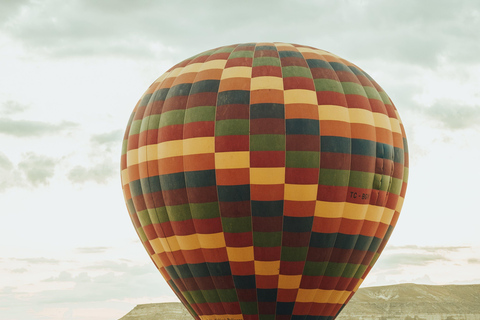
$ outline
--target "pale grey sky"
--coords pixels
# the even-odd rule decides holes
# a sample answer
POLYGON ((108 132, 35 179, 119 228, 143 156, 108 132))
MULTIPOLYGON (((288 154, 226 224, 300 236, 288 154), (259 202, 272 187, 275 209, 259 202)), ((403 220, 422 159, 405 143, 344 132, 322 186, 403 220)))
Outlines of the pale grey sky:
POLYGON ((175 299, 140 244, 129 220, 123 200, 119 178, 120 141, 130 113, 143 92, 152 82, 172 65, 197 53, 216 47, 240 42, 275 41, 298 43, 330 51, 360 66, 384 88, 397 106, 406 128, 410 151, 410 176, 405 205, 397 227, 386 250, 363 286, 411 282, 437 284, 452 283, 479 283, 480 251, 478 192, 480 149, 480 1, 397 1, 383 0, 331 1, 307 0, 293 1, 226 1, 28 0, 0 1, 0 201, 2 205, 0 231, 0 314, 10 320, 39 319, 117 319, 138 303, 165 301, 175 299))

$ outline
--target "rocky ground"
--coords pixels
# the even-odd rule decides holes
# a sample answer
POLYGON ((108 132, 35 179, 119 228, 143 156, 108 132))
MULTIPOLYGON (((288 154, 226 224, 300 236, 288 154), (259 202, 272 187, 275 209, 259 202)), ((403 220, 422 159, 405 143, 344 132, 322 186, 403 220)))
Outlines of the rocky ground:
MULTIPOLYGON (((456 285, 440 286, 409 284, 364 288, 359 289, 337 319, 342 320, 388 320, 392 319, 411 320, 480 320, 480 285, 456 285)), ((145 304, 137 306, 120 320, 190 320, 192 319, 181 303, 160 303, 158 304, 145 304)))

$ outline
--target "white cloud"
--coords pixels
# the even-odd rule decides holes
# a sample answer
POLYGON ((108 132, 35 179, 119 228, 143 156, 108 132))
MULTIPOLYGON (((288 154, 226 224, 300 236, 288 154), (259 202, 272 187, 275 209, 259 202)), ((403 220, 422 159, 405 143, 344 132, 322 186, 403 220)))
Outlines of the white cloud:
POLYGON ((10 270, 10 272, 14 273, 18 273, 19 274, 28 272, 28 269, 24 268, 18 268, 10 270))
POLYGON ((455 101, 443 100, 445 101, 437 102, 431 107, 424 109, 426 114, 431 118, 437 120, 447 128, 450 129, 461 129, 475 127, 480 128, 480 105, 469 106, 455 101))
POLYGON ((34 154, 35 153, 27 153, 22 161, 18 163, 18 168, 23 172, 25 176, 27 181, 31 183, 33 186, 46 185, 48 184, 50 179, 54 176, 55 167, 57 163, 55 159, 47 156, 34 154))
POLYGON ((22 185, 22 181, 20 177, 20 173, 14 166, 14 165, 6 155, 0 152, 0 192, 4 191, 9 188, 22 185))
POLYGON ((78 165, 71 169, 68 174, 68 179, 73 183, 85 183, 91 181, 102 184, 108 183, 111 178, 118 174, 118 163, 106 160, 101 163, 93 165, 89 167, 78 165))
POLYGON ((20 103, 12 100, 8 100, 3 103, 0 107, 0 111, 5 115, 9 115, 14 114, 21 113, 24 111, 29 109, 29 106, 20 103))
POLYGON ((374 286, 403 283, 408 282, 412 283, 435 284, 462 283, 480 283, 475 270, 478 268, 478 256, 480 253, 480 247, 460 246, 423 246, 409 245, 407 246, 388 246, 384 251, 368 276, 363 286, 374 286))
POLYGON ((384 59, 404 61, 411 64, 434 66, 441 57, 466 61, 478 61, 479 39, 476 30, 480 29, 479 4, 474 0, 455 3, 448 1, 439 1, 433 6, 427 2, 410 1, 398 3, 371 0, 358 2, 344 1, 333 3, 329 1, 297 1, 294 9, 290 1, 260 2, 251 0, 231 3, 215 0, 199 2, 195 1, 169 2, 91 1, 67 1, 52 0, 32 3, 19 12, 12 11, 6 23, 8 32, 29 47, 44 54, 58 56, 114 54, 135 57, 156 57, 186 52, 184 58, 212 47, 234 43, 252 41, 290 41, 307 44, 329 50, 351 52, 351 56, 369 59, 384 59))
POLYGON ((67 130, 70 130, 78 126, 78 124, 68 121, 64 121, 58 124, 32 120, 18 120, 7 118, 0 118, 0 133, 2 134, 9 135, 22 138, 29 137, 37 137, 47 135, 59 134, 67 130))
POLYGON ((110 247, 78 247, 80 248, 76 248, 75 251, 82 254, 93 254, 102 253, 106 252, 109 248, 110 247))
POLYGON ((123 136, 124 131, 122 130, 115 130, 108 132, 104 133, 96 134, 91 137, 91 141, 96 144, 109 146, 112 144, 119 144, 119 141, 121 141, 123 136))
POLYGON ((81 272, 74 274, 68 271, 62 271, 58 275, 44 279, 43 282, 61 285, 67 283, 71 285, 69 289, 50 290, 38 291, 32 297, 32 301, 39 303, 53 303, 57 304, 68 303, 97 302, 112 300, 120 301, 124 299, 133 299, 140 295, 149 296, 169 295, 173 296, 173 292, 165 285, 160 273, 149 265, 135 265, 110 261, 106 261, 102 263, 83 267, 81 272))
POLYGON ((29 264, 35 264, 33 265, 40 264, 58 264, 62 261, 61 260, 49 258, 41 257, 34 257, 30 258, 17 258, 13 260, 15 260, 25 262, 29 264))

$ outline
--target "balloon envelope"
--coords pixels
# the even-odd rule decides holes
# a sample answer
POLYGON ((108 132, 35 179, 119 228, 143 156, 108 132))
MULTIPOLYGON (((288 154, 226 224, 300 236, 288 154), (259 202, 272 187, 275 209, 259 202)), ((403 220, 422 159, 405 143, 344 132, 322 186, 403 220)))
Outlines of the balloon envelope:
POLYGON ((167 282, 195 319, 223 320, 232 319, 334 319, 358 288, 385 246, 399 215, 406 189, 408 166, 407 147, 403 125, 391 100, 375 81, 357 66, 326 51, 304 46, 281 43, 249 43, 222 47, 199 54, 172 67, 149 87, 133 111, 124 138, 121 166, 122 185, 129 213, 137 232, 149 255, 167 282))

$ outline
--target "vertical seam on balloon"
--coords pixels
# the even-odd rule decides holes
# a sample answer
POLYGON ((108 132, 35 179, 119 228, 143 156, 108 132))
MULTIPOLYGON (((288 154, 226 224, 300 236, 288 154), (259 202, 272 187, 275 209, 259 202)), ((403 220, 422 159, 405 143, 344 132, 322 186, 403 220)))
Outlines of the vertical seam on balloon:
MULTIPOLYGON (((282 75, 283 91, 284 115, 283 113, 284 125, 285 145, 284 143, 285 157, 284 164, 285 176, 286 178, 287 161, 287 152, 286 147, 287 143, 286 142, 287 138, 286 123, 286 115, 285 92, 285 86, 283 82, 284 80, 283 68, 282 61, 280 54, 278 50, 278 44, 284 44, 282 43, 274 43, 277 52, 280 65, 280 70, 282 75)), ((275 301, 275 316, 277 315, 278 299, 278 293, 279 289, 278 287, 280 276, 280 268, 282 259, 281 258, 281 254, 283 246, 283 237, 284 231, 283 233, 285 214, 285 191, 286 179, 284 181, 284 194, 283 198, 282 217, 282 223, 280 245, 280 262, 278 274, 277 287, 277 297, 275 301)))
MULTIPOLYGON (((180 276, 177 269, 177 263, 167 236, 164 237, 164 238, 167 245, 173 261, 171 261, 172 272, 175 272, 175 276, 177 277, 177 281, 182 282, 185 287, 186 287, 184 282, 180 276)), ((168 93, 172 87, 172 86, 166 88, 167 92, 165 95, 165 99, 162 104, 162 108, 159 114, 158 124, 155 128, 159 129, 160 122, 163 114, 163 110, 164 104, 167 98, 168 93)), ((182 300, 179 295, 179 299, 183 301, 183 300, 187 301, 185 296, 183 292, 178 287, 178 294, 182 295, 182 300)), ((160 173, 158 177, 158 182, 160 186, 160 194, 163 201, 163 192, 161 186, 160 173)), ((189 305, 191 307, 186 309, 190 312, 194 312, 198 316, 197 310, 195 310, 193 306, 189 305)), ((156 134, 157 138, 156 137, 155 141, 158 146, 159 135, 160 137, 158 130, 156 134)), ((159 227, 165 235, 162 224, 159 219, 159 227)), ((155 214, 159 217, 158 207, 155 205, 155 214)), ((157 89, 162 89, 163 80, 158 86, 157 89)), ((164 206, 167 217, 169 219, 165 202, 164 206)), ((157 166, 159 166, 158 158, 157 161, 157 166)), ((177 68, 173 68, 173 70, 177 68)), ((151 121, 151 119, 148 120, 151 121)))
MULTIPOLYGON (((158 91, 162 89, 163 80, 158 83, 152 95, 153 102, 155 102, 155 97, 158 91)), ((157 207, 153 197, 152 198, 152 203, 154 203, 155 207, 154 209, 157 219, 159 219, 159 227, 163 232, 163 227, 160 222, 158 210, 159 208, 157 207)), ((178 292, 174 290, 174 292, 181 301, 186 301, 185 297, 184 297, 182 292, 178 288, 178 292)), ((160 122, 162 111, 159 112, 159 116, 158 123, 156 127, 157 129, 155 142, 158 143, 158 125, 160 122)), ((170 252, 171 252, 171 248, 167 237, 165 237, 165 241, 167 245, 170 252)), ((190 307, 188 309, 190 313, 195 312, 191 315, 195 317, 196 313, 197 312, 190 307)), ((148 120, 147 131, 149 127, 150 129, 150 124, 153 118, 149 118, 148 120)), ((165 266, 164 267, 165 271, 170 277, 173 283, 174 281, 170 275, 165 266)), ((147 174, 150 179, 148 165, 146 166, 147 174)), ((176 275, 179 280, 178 272, 173 268, 172 268, 176 275)), ((154 228, 155 233, 158 239, 160 236, 154 228)), ((158 176, 157 178, 160 186, 160 177, 158 176)), ((150 180, 148 180, 147 183, 151 186, 150 180)), ((146 140, 148 142, 148 130, 146 140)), ((148 161, 147 157, 144 159, 148 161)), ((163 103, 162 105, 162 109, 163 111, 163 103)), ((146 149, 144 153, 147 153, 146 149)), ((163 200, 163 195, 161 195, 161 196, 163 200)), ((172 258, 174 258, 173 255, 172 253, 172 258)), ((153 110, 153 106, 151 109, 153 110)), ((149 216, 150 218, 150 211, 149 216)), ((170 88, 167 89, 170 90, 170 88)))
MULTIPOLYGON (((141 124, 145 118, 145 115, 148 114, 149 107, 151 100, 153 100, 155 95, 155 91, 151 95, 145 107, 144 113, 142 115, 142 119, 140 119, 141 124)), ((144 203, 146 208, 146 206, 145 199, 143 196, 144 192, 143 193, 143 188, 140 176, 139 168, 140 160, 137 166, 139 179, 140 179, 139 183, 139 187, 142 192, 141 191, 142 196, 141 198, 144 203)), ((140 134, 140 130, 138 134, 137 146, 137 150, 139 150, 140 134)), ((146 209, 148 213, 148 217, 150 225, 152 225, 152 223, 148 209, 147 207, 146 209)), ((167 271, 164 266, 157 266, 160 272, 162 267, 163 267, 165 272, 168 272, 167 271)), ((176 296, 180 299, 179 294, 174 290, 173 290, 176 296)), ((146 241, 150 247, 151 246, 149 240, 147 237, 146 241)), ((141 226, 143 233, 144 229, 140 219, 139 219, 141 226)), ((151 260, 156 264, 151 255, 149 254, 151 260)), ((135 209, 137 213, 137 220, 138 218, 138 212, 135 207, 135 209)), ((168 285, 173 289, 173 287, 167 282, 168 285)), ((137 156, 140 157, 140 153, 137 153, 137 156)), ((156 254, 154 249, 152 248, 154 254, 156 254)), ((143 244, 146 249, 146 245, 144 242, 143 244)), ((148 179, 148 172, 147 174, 147 179, 148 179)), ((148 180, 145 183, 149 183, 148 180)), ((140 125, 139 130, 142 126, 140 125)), ((148 129, 148 124, 147 127, 148 129)), ((127 167, 128 169, 128 164, 127 167)))
MULTIPOLYGON (((318 192, 319 187, 318 182, 320 174, 321 148, 321 137, 320 122, 320 118, 318 108, 318 97, 316 97, 316 110, 318 126, 319 145, 318 154, 319 159, 318 160, 318 173, 316 179, 316 186, 317 190, 315 198, 315 203, 314 210, 312 216, 312 221, 309 233, 310 233, 309 238, 307 250, 304 262, 303 260, 304 265, 300 276, 303 277, 307 260, 313 231, 313 227, 315 216, 315 212, 317 204, 318 192)), ((308 71, 310 75, 310 79, 313 85, 315 96, 317 92, 312 72, 310 67, 308 64, 307 60, 303 54, 298 48, 304 46, 294 45, 292 46, 301 54, 304 61, 307 66, 308 71)), ((297 302, 297 298, 300 288, 300 283, 295 296, 295 300, 293 301, 294 305, 292 309, 292 314, 290 318, 294 315, 293 311, 297 302)), ((285 135, 287 135, 286 128, 285 129, 285 135)), ((285 122, 286 125, 286 119, 285 122)), ((286 151, 286 145, 285 148, 286 151)), ((285 165, 286 168, 286 162, 285 165)))
MULTIPOLYGON (((252 60, 250 76, 249 100, 249 110, 248 108, 249 116, 249 127, 248 134, 249 138, 248 140, 249 146, 248 151, 249 149, 249 175, 250 176, 251 172, 251 100, 252 102, 251 95, 252 82, 253 68, 253 63, 255 56, 255 52, 257 47, 256 43, 252 55, 252 60)), ((250 201, 250 222, 252 233, 252 239, 253 251, 255 252, 254 239, 253 219, 252 202, 252 187, 251 178, 249 177, 250 201)), ((257 297, 256 301, 257 305, 257 315, 260 316, 260 311, 259 306, 258 295, 257 276, 255 268, 255 253, 253 255, 254 272, 255 282, 255 289, 257 297)))
MULTIPOLYGON (((175 86, 175 82, 182 73, 182 72, 186 66, 190 65, 194 59, 194 57, 189 61, 187 62, 185 66, 183 66, 179 73, 176 76, 170 88, 171 89, 175 86)), ((198 287, 198 283, 193 276, 193 274, 189 264, 187 262, 186 266, 191 274, 194 281, 198 287)), ((197 302, 195 296, 191 295, 192 300, 194 300, 197 308, 202 311, 199 305, 202 303, 197 302)), ((182 281, 187 289, 188 293, 191 294, 190 289, 186 282, 179 276, 180 281, 182 281)), ((169 213, 168 205, 165 204, 165 211, 166 209, 168 219, 171 221, 170 216, 173 213, 169 213)), ((182 158, 184 157, 183 134, 184 131, 182 129, 182 158)), ((183 249, 179 249, 178 253, 183 256, 185 261, 185 257, 183 253, 183 249)), ((207 310, 212 311, 207 303, 206 306, 202 306, 207 310)), ((203 298, 205 298, 203 294, 199 288, 199 291, 203 298)), ((168 98, 168 93, 165 99, 165 104, 169 97, 168 98)), ((186 190, 186 180, 185 183, 185 193, 187 193, 186 190)), ((184 106, 184 111, 186 108, 186 102, 184 106)), ((185 173, 183 170, 184 178, 185 180, 185 173)), ((175 259, 173 253, 172 255, 173 259, 175 259)), ((174 267, 178 267, 177 263, 174 267)), ((160 185, 162 185, 161 180, 160 181, 160 185)), ((162 113, 163 115, 163 108, 162 113)), ((170 94, 170 89, 169 91, 170 94)))
MULTIPOLYGON (((351 134, 352 130, 351 126, 350 115, 348 111, 351 108, 348 104, 348 100, 345 98, 345 102, 347 110, 348 118, 348 123, 350 130, 349 129, 350 137, 350 151, 349 155, 350 159, 350 164, 348 172, 348 183, 345 195, 345 199, 343 203, 343 211, 345 208, 345 204, 348 199, 348 190, 350 182, 351 177, 352 157, 352 139, 351 134)), ((327 270, 331 262, 330 259, 336 247, 338 236, 340 230, 337 230, 331 249, 329 251, 327 259, 326 258, 327 263, 324 270, 327 270)), ((340 80, 338 76, 336 71, 328 60, 329 59, 324 59, 327 63, 334 72, 336 78, 342 89, 343 96, 347 95, 345 93, 344 86, 340 80)), ((327 305, 323 304, 318 313, 321 314, 325 309, 327 305)), ((318 290, 322 287, 323 279, 321 280, 318 290)), ((328 294, 329 298, 333 292, 329 292, 328 294)), ((339 61, 340 57, 335 56, 339 61)), ((318 292, 317 290, 315 297, 317 296, 318 292)), ((313 305, 313 301, 310 307, 313 305)), ((340 224, 341 226, 341 221, 340 224)))
MULTIPOLYGON (((149 190, 146 190, 142 184, 142 179, 140 175, 140 163, 141 153, 137 151, 137 155, 138 165, 137 165, 139 180, 139 187, 142 192, 141 191, 142 199, 142 200, 145 204, 146 209, 148 213, 148 219, 150 224, 149 225, 153 224, 151 220, 150 214, 149 214, 145 199, 145 195, 144 191, 150 191, 150 189, 148 185, 149 190)), ((154 98, 155 94, 155 90, 149 98, 142 115, 142 117, 140 120, 141 124, 144 124, 143 123, 146 117, 148 117, 148 112, 150 112, 151 108, 151 102, 154 98)), ((140 140, 141 133, 141 129, 142 125, 140 124, 137 142, 137 150, 140 151, 140 146, 141 138, 140 140)), ((146 182, 149 186, 148 178, 148 173, 146 182)), ((147 122, 147 129, 148 127, 148 123, 150 119, 148 119, 147 122)), ((146 148, 143 153, 141 154, 146 153, 146 148)), ((142 230, 144 226, 142 223, 142 230)), ((147 237, 147 242, 149 242, 149 240, 147 237)), ((146 141, 147 137, 145 137, 146 141)), ((146 194, 150 195, 150 193, 146 194)))
MULTIPOLYGON (((202 246, 201 248, 202 256, 204 259, 209 275, 213 284, 215 284, 214 280, 214 276, 212 275, 211 268, 209 264, 206 260, 202 246)), ((187 201, 188 205, 190 209, 190 215, 195 232, 196 237, 198 242, 200 243, 197 230, 195 224, 193 221, 193 216, 191 212, 191 205, 190 201, 187 201)), ((224 303, 221 299, 217 288, 215 288, 215 291, 220 303, 222 309, 224 314, 227 314, 224 303)), ((183 130, 185 137, 185 120, 187 113, 188 102, 190 98, 190 94, 189 93, 185 106, 184 122, 183 120, 184 127, 183 130)), ((198 74, 202 69, 200 68, 196 73, 195 77, 192 81, 192 85, 190 91, 192 90, 195 83, 195 79, 197 78, 198 74)), ((189 199, 189 194, 187 184, 187 178, 185 173, 185 183, 186 188, 187 200, 189 199)), ((215 54, 218 50, 210 52, 209 57, 202 63, 206 63, 209 59, 211 55, 215 54)), ((185 162, 183 168, 185 172, 185 162)), ((217 195, 217 204, 218 202, 218 192, 217 195)), ((207 304, 210 303, 206 298, 207 304)), ((213 121, 215 127, 215 118, 213 121)), ((214 135, 215 137, 215 130, 214 135)), ((222 229, 223 232, 223 226, 222 229)))
MULTIPOLYGON (((226 309, 223 301, 221 300, 220 295, 217 288, 215 288, 215 290, 220 300, 221 305, 223 309, 224 314, 227 314, 227 309, 226 309)), ((211 278, 213 283, 215 284, 214 277, 211 272, 209 264, 207 264, 207 267, 211 278)), ((221 221, 220 209, 220 205, 218 204, 219 200, 218 197, 218 193, 216 190, 217 202, 217 203, 219 207, 219 218, 221 221)), ((215 123, 216 123, 215 119, 213 119, 214 127, 214 131, 213 135, 215 139, 215 123)), ((206 59, 204 63, 208 62, 210 57, 206 59)), ((223 231, 223 226, 220 222, 220 224, 222 227, 222 233, 223 231)), ((212 56, 213 54, 218 51, 216 51, 212 52, 212 56)), ((232 283, 233 281, 233 277, 234 276, 230 275, 232 278, 232 283)), ((217 107, 215 104, 215 109, 216 111, 217 107)), ((217 98, 218 96, 218 91, 217 93, 217 98)), ((215 156, 215 152, 214 150, 214 154, 215 156)), ((187 195, 188 197, 188 193, 187 191, 187 195)), ((190 206, 190 202, 188 202, 189 204, 190 206)), ((224 249, 226 250, 226 246, 224 249)), ((202 254, 204 256, 203 251, 202 254)), ((217 190, 216 186, 215 189, 217 190)), ((216 177, 215 180, 216 182, 216 177)), ((230 268, 230 263, 229 266, 230 268)))
MULTIPOLYGON (((368 262, 367 267, 363 274, 359 277, 359 283, 354 287, 358 287, 363 281, 377 260, 379 255, 383 249, 381 248, 389 241, 388 229, 392 227, 391 224, 395 216, 395 209, 394 213, 391 218, 387 225, 387 229, 386 234, 380 239, 380 244, 375 250, 373 257, 370 261, 361 261, 364 262, 368 262)), ((387 194, 383 206, 383 216, 387 209, 386 205, 391 194, 390 192, 390 188, 392 184, 393 178, 393 173, 395 164, 394 160, 395 148, 393 141, 393 132, 390 124, 390 132, 392 135, 392 147, 394 152, 392 162, 392 169, 390 175, 390 181, 389 186, 387 190, 387 194)), ((382 104, 385 110, 385 114, 388 116, 388 112, 386 110, 385 104, 382 99, 382 104)), ((372 237, 372 241, 370 245, 369 249, 372 249, 374 237, 372 237)), ((375 231, 375 235, 378 230, 382 222, 380 222, 375 231)), ((374 85, 372 81, 369 82, 374 85)), ((376 205, 378 204, 378 198, 376 205)))
MULTIPOLYGON (((315 202, 315 207, 316 207, 318 199, 318 185, 319 187, 318 181, 320 176, 321 166, 320 164, 321 160, 321 141, 320 120, 320 115, 318 116, 319 128, 319 162, 317 184, 317 196, 315 202)), ((321 283, 320 283, 318 288, 314 290, 318 290, 314 293, 313 300, 309 302, 307 302, 307 306, 308 312, 306 312, 304 316, 303 314, 302 320, 305 320, 308 316, 308 314, 312 307, 314 303, 315 297, 317 292, 321 285, 321 283)), ((304 276, 307 259, 305 262, 304 268, 302 272, 302 277, 304 276)), ((313 231, 313 225, 314 221, 312 221, 312 228, 310 236, 310 241, 311 243, 311 238, 313 231)), ((323 57, 319 52, 315 52, 319 57, 323 58, 323 57)), ((318 96, 317 94, 317 96, 317 111, 319 107, 318 96)), ((315 85, 314 86, 316 95, 317 93, 317 86, 315 85)), ((310 243, 307 252, 307 258, 310 248, 310 243)), ((324 58, 323 60, 328 63, 324 58)), ((319 316, 315 316, 316 319, 319 316)), ((313 79, 313 75, 312 73, 312 77, 313 79)), ((311 74, 311 69, 310 72, 311 74)), ((315 213, 314 216, 315 218, 315 213)), ((298 291, 297 294, 298 296, 298 291)))
MULTIPOLYGON (((373 116, 373 112, 371 103, 367 93, 363 85, 357 75, 353 73, 359 82, 362 87, 363 92, 364 92, 368 102, 373 121, 374 127, 375 141, 374 139, 375 145, 375 153, 374 178, 372 182, 372 186, 370 189, 370 194, 372 194, 375 181, 376 162, 378 157, 377 156, 377 146, 378 140, 376 130, 377 126, 375 122, 375 117, 373 116)), ((362 263, 370 251, 371 247, 374 243, 375 235, 381 222, 379 224, 375 230, 375 232, 369 241, 370 241, 369 247, 368 247, 363 256, 362 263)), ((356 272, 361 269, 362 262, 356 268, 353 276, 348 283, 347 288, 348 288, 355 278, 356 272)), ((365 219, 361 223, 362 225, 357 236, 358 237, 362 236, 362 231, 365 224, 365 219)), ((352 289, 350 297, 356 291, 352 289)), ((352 257, 353 251, 350 255, 348 261, 352 257)), ((377 198, 375 206, 377 206, 378 202, 378 198, 377 198)), ((367 204, 367 213, 368 209, 370 204, 367 204)), ((356 69, 360 71, 360 69, 355 66, 356 69)), ((385 207, 383 207, 383 212, 385 212, 385 207)), ((345 271, 343 271, 342 274, 343 275, 345 271)), ((344 301, 344 306, 346 303, 344 301)), ((350 66, 349 67, 351 70, 350 66)))
MULTIPOLYGON (((283 107, 284 133, 285 138, 284 149, 285 153, 284 158, 284 166, 285 178, 286 176, 286 165, 287 161, 286 156, 287 158, 286 141, 286 116, 285 93, 285 86, 283 82, 284 78, 283 72, 283 68, 279 51, 277 45, 278 43, 274 43, 275 48, 278 56, 278 61, 280 64, 280 69, 283 88, 283 103, 284 109, 283 107)), ((283 229, 284 225, 285 207, 285 190, 284 190, 282 212, 282 220, 280 246, 280 265, 281 263, 281 255, 283 240, 283 229)), ((275 301, 275 316, 277 315, 278 295, 278 290, 279 290, 278 286, 280 278, 280 267, 279 265, 277 284, 277 297, 275 301)), ((284 179, 284 189, 286 184, 286 179, 284 179)))
MULTIPOLYGON (((220 92, 217 90, 217 96, 215 109, 214 130, 214 157, 217 151, 216 148, 216 142, 217 134, 216 136, 217 117, 219 96, 220 92)), ((216 189, 218 200, 218 206, 219 214, 221 221, 222 232, 225 238, 225 233, 223 225, 221 208, 220 204, 220 200, 218 196, 218 184, 217 175, 216 160, 214 159, 215 163, 214 165, 215 169, 216 189)), ((232 281, 239 308, 241 311, 241 305, 236 285, 234 279, 234 277, 231 266, 231 262, 227 252, 228 263, 230 270, 230 274, 232 278, 232 281)), ((226 63, 228 63, 228 60, 231 55, 239 45, 239 44, 232 45, 233 48, 229 55, 226 59, 226 63)), ((219 86, 221 84, 222 76, 225 69, 224 67, 220 76, 219 86)), ((227 250, 227 243, 224 249, 227 250)))
MULTIPOLYGON (((400 213, 400 210, 396 211, 397 207, 398 199, 400 198, 404 199, 405 194, 401 191, 400 191, 395 207, 393 216, 387 228, 386 234, 382 240, 378 248, 372 261, 376 262, 375 259, 377 259, 385 247, 389 239, 397 221, 398 217, 400 213), (402 194, 403 193, 403 197, 402 194)), ((405 159, 408 155, 405 152, 406 135, 401 125, 402 144, 404 155, 403 164, 402 185, 401 189, 403 191, 403 186, 404 182, 403 182, 405 171, 405 159)), ((362 277, 361 281, 363 281, 371 270, 370 265, 362 277)), ((388 98, 393 108, 396 110, 390 98, 388 98)), ((395 118, 399 121, 399 124, 401 124, 401 120, 399 118, 395 118)), ((395 117, 400 117, 397 113, 395 117)))
MULTIPOLYGON (((376 166, 377 152, 377 146, 376 148, 377 140, 375 118, 372 113, 372 107, 368 98, 368 96, 360 80, 356 74, 351 70, 350 66, 346 65, 350 70, 358 81, 362 87, 363 93, 365 93, 368 102, 370 114, 369 114, 372 118, 374 124, 373 128, 375 137, 373 142, 375 143, 375 159, 372 161, 375 161, 374 166, 374 171, 376 166)), ((362 224, 361 225, 358 232, 356 236, 358 242, 358 238, 362 235, 361 231, 362 231, 365 224, 365 218, 358 223, 362 224)), ((370 189, 370 196, 373 190, 373 185, 375 182, 375 170, 373 173, 372 187, 370 189)), ((364 254, 364 259, 368 252, 370 246, 374 239, 373 235, 370 240, 369 248, 368 247, 364 254)), ((352 252, 349 256, 347 261, 349 261, 353 253, 354 248, 352 248, 352 252)), ((346 266, 346 264, 340 276, 341 277, 344 275, 346 266)), ((350 278, 349 285, 353 280, 355 278, 350 278)), ((361 264, 357 265, 357 270, 359 269, 361 264)), ((367 213, 368 211, 368 203, 367 205, 367 213)), ((352 289, 351 294, 354 292, 352 289)), ((345 305, 345 302, 342 304, 345 305)), ((338 285, 338 280, 337 283, 338 285)))

